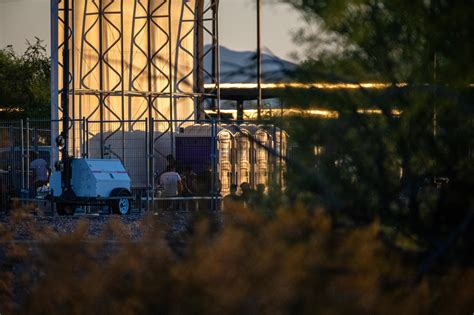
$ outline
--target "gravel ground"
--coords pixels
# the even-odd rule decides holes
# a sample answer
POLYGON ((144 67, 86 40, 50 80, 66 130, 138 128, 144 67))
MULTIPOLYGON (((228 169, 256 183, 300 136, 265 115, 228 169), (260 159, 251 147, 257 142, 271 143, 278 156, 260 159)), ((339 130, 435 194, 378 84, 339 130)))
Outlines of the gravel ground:
MULTIPOLYGON (((29 232, 29 227, 33 224, 40 228, 48 228, 55 232, 62 234, 69 234, 74 232, 77 228, 79 223, 84 221, 88 223, 88 235, 91 240, 100 237, 111 221, 116 220, 121 222, 126 232, 132 241, 138 241, 143 233, 143 226, 144 222, 148 222, 157 223, 162 231, 163 237, 167 239, 172 246, 182 246, 183 239, 192 231, 192 224, 194 213, 189 211, 159 211, 150 216, 151 218, 144 214, 134 214, 126 216, 108 215, 89 215, 61 216, 55 216, 33 215, 31 219, 19 224, 12 226, 13 222, 10 216, 0 215, 0 225, 7 229, 15 231, 14 241, 34 241, 29 232), (33 223, 26 223, 29 221, 33 223)), ((220 225, 220 215, 212 216, 214 222, 220 225)))
MULTIPOLYGON (((177 257, 182 257, 185 251, 187 242, 192 231, 193 221, 196 217, 195 212, 185 211, 160 211, 151 215, 139 214, 134 214, 127 216, 105 215, 79 215, 68 217, 37 215, 33 215, 19 221, 15 220, 14 216, 0 214, 0 273, 6 271, 11 272, 14 279, 20 279, 34 269, 28 260, 9 258, 10 245, 27 250, 29 257, 38 257, 42 253, 38 249, 37 239, 29 233, 31 226, 39 228, 49 229, 61 235, 68 235, 77 230, 79 224, 84 221, 88 223, 87 241, 95 241, 107 228, 110 223, 118 221, 122 223, 125 231, 131 241, 140 241, 147 224, 153 225, 157 224, 158 233, 168 244, 177 257), (6 231, 14 231, 13 241, 1 235, 6 231)), ((22 304, 24 299, 28 294, 30 288, 20 281, 15 281, 11 290, 11 299, 18 308, 22 304)), ((104 257, 115 250, 122 243, 110 238, 110 243, 104 247, 104 257)), ((213 222, 218 224, 211 224, 217 227, 221 225, 221 215, 212 215, 213 222)))

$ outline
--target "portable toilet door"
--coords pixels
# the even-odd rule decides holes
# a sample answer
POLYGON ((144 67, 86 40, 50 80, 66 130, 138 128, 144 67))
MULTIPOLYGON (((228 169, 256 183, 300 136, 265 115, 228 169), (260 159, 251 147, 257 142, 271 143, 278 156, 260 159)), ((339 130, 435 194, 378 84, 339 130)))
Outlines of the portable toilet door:
POLYGON ((176 135, 176 158, 178 166, 178 170, 182 167, 188 166, 192 168, 192 170, 199 174, 209 169, 210 163, 210 158, 212 154, 212 126, 208 124, 197 125, 199 124, 185 127, 183 131, 176 135))
POLYGON ((237 186, 245 182, 250 184, 250 180, 251 164, 250 160, 251 146, 251 136, 244 131, 237 133, 235 138, 237 159, 236 160, 236 180, 237 186))
POLYGON ((217 138, 218 162, 218 177, 220 181, 221 187, 221 196, 224 197, 230 193, 230 186, 232 183, 233 178, 232 155, 232 150, 233 136, 229 130, 223 129, 218 133, 217 138))
POLYGON ((256 177, 255 168, 256 170, 257 151, 256 134, 258 130, 258 126, 254 124, 243 124, 239 127, 244 132, 247 137, 249 144, 249 170, 248 168, 249 175, 247 181, 251 187, 255 189, 258 183, 256 177))
POLYGON ((256 140, 254 146, 255 153, 254 166, 254 176, 256 185, 262 184, 266 187, 268 186, 269 174, 269 151, 272 147, 271 140, 270 136, 266 130, 260 128, 255 135, 256 140))
POLYGON ((286 189, 286 161, 288 146, 288 136, 286 132, 281 130, 278 127, 275 131, 275 139, 274 139, 276 154, 277 152, 277 157, 275 162, 276 166, 276 170, 278 171, 277 181, 282 189, 286 189))

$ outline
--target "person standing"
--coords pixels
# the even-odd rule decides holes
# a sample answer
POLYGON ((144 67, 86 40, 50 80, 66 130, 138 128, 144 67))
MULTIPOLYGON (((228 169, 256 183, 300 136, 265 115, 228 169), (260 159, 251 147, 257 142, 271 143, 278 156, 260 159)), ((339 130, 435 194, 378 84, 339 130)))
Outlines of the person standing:
MULTIPOLYGON (((182 190, 182 183, 180 175, 176 171, 175 165, 169 165, 166 171, 160 177, 160 184, 162 188, 162 197, 178 197, 182 190)), ((167 209, 174 208, 175 203, 171 202, 164 202, 164 208, 167 209)))
MULTIPOLYGON (((197 175, 190 166, 185 166, 184 171, 181 176, 182 180, 182 195, 185 197, 194 197, 197 193, 198 189, 197 182, 197 175)), ((193 200, 189 200, 185 202, 187 211, 188 210, 195 210, 195 203, 193 200)))
POLYGON ((198 189, 197 184, 197 175, 192 169, 190 166, 186 166, 183 173, 181 177, 182 178, 183 190, 183 196, 195 196, 197 192, 198 189))
POLYGON ((237 211, 242 209, 244 205, 241 197, 237 195, 237 190, 238 186, 235 184, 231 184, 230 187, 230 194, 224 197, 222 201, 223 201, 223 210, 226 211, 237 211))
POLYGON ((43 186, 47 184, 49 180, 48 173, 48 165, 46 161, 38 156, 36 152, 32 152, 31 157, 32 161, 30 165, 30 168, 32 172, 33 186, 36 192, 36 189, 43 186))
POLYGON ((256 203, 256 191, 252 189, 249 183, 245 182, 241 183, 240 187, 242 192, 241 197, 247 209, 253 209, 256 203))

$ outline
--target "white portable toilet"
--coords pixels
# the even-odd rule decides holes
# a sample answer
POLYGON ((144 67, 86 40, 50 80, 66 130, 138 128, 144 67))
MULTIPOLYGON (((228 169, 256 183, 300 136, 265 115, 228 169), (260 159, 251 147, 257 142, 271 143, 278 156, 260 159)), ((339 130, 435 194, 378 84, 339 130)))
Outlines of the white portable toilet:
MULTIPOLYGON (((192 166, 193 170, 200 172, 204 170, 211 163, 212 147, 211 143, 213 134, 212 125, 208 124, 197 124, 185 127, 177 136, 177 161, 183 165, 192 166)), ((233 151, 234 147, 234 136, 235 128, 231 125, 221 125, 216 127, 216 150, 217 156, 216 165, 217 175, 216 179, 219 180, 220 192, 222 196, 228 195, 230 191, 230 186, 234 181, 233 151)))
POLYGON ((273 147, 270 134, 263 128, 259 128, 256 133, 255 136, 256 141, 254 145, 255 149, 254 173, 255 183, 257 185, 261 184, 267 187, 268 185, 270 169, 269 152, 273 147))
POLYGON ((217 136, 218 163, 217 169, 221 187, 221 195, 224 197, 230 193, 230 186, 233 182, 233 160, 232 162, 233 142, 234 136, 229 127, 223 125, 223 129, 219 128, 217 136))
POLYGON ((286 174, 286 159, 288 155, 288 134, 284 131, 276 127, 274 137, 275 149, 277 156, 275 163, 278 174, 277 181, 282 189, 286 189, 286 180, 285 182, 286 174))
MULTIPOLYGON (((267 156, 268 158, 268 154, 264 154, 265 148, 261 146, 256 142, 256 138, 259 127, 254 124, 243 124, 239 126, 243 132, 248 143, 249 161, 248 170, 249 174, 246 180, 250 185, 251 187, 255 189, 258 183, 259 183, 257 179, 256 173, 257 165, 257 157, 259 153, 267 156)), ((264 165, 269 162, 265 162, 261 161, 261 164, 264 165)))
POLYGON ((235 139, 236 155, 235 172, 236 180, 236 184, 239 185, 245 182, 250 184, 251 166, 250 155, 251 157, 251 135, 245 130, 241 130, 236 134, 235 139))

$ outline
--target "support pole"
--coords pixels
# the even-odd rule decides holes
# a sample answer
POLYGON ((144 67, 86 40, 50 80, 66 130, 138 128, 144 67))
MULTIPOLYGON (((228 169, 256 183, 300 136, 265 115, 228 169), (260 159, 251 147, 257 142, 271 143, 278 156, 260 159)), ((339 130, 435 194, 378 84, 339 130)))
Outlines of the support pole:
POLYGON ((262 65, 261 42, 261 0, 257 0, 257 87, 258 91, 257 104, 257 119, 259 120, 261 119, 262 99, 262 90, 261 86, 262 82, 262 65))
POLYGON ((243 121, 244 119, 244 101, 242 99, 238 99, 240 100, 237 100, 236 111, 237 109, 237 120, 239 123, 243 121))
POLYGON ((100 149, 101 159, 104 159, 105 154, 104 145, 105 145, 104 140, 104 104, 105 100, 103 92, 104 90, 104 74, 103 63, 104 57, 103 50, 103 1, 99 0, 99 8, 98 12, 99 26, 99 87, 100 90, 99 95, 99 110, 100 120, 99 124, 100 126, 100 149))
POLYGON ((196 8, 195 43, 195 50, 196 54, 195 59, 195 85, 194 89, 199 95, 196 99, 196 116, 197 120, 202 120, 205 118, 204 111, 204 49, 204 0, 196 0, 196 8))
POLYGON ((30 122, 28 117, 26 120, 26 188, 29 192, 30 186, 30 176, 30 129, 30 122))
POLYGON ((68 148, 69 150, 69 115, 69 71, 70 67, 69 63, 70 59, 69 42, 69 0, 64 0, 64 28, 63 63, 63 87, 61 97, 61 106, 63 115, 62 120, 62 136, 65 144, 61 150, 61 158, 64 168, 61 174, 63 189, 63 195, 64 195, 71 190, 71 168, 68 148))
POLYGON ((220 45, 219 36, 220 38, 219 31, 219 0, 214 0, 213 13, 213 20, 215 24, 214 34, 213 35, 215 39, 216 43, 215 42, 216 50, 216 83, 217 91, 216 90, 217 97, 217 118, 219 122, 221 119, 221 103, 220 72, 221 74, 220 65, 221 62, 220 57, 220 45))
POLYGON ((154 160, 153 158, 154 150, 153 146, 154 142, 154 133, 153 104, 154 100, 151 94, 153 90, 152 57, 152 24, 153 22, 152 1, 148 1, 147 12, 147 71, 148 95, 147 99, 148 109, 148 116, 146 121, 147 125, 147 134, 149 134, 147 140, 147 202, 147 212, 153 209, 154 200, 153 183, 154 178, 153 169, 154 160))
POLYGON ((25 176, 26 178, 25 171, 25 155, 24 134, 24 123, 22 118, 20 121, 20 141, 21 151, 20 155, 21 161, 21 186, 22 194, 23 196, 23 192, 25 189, 25 176))

